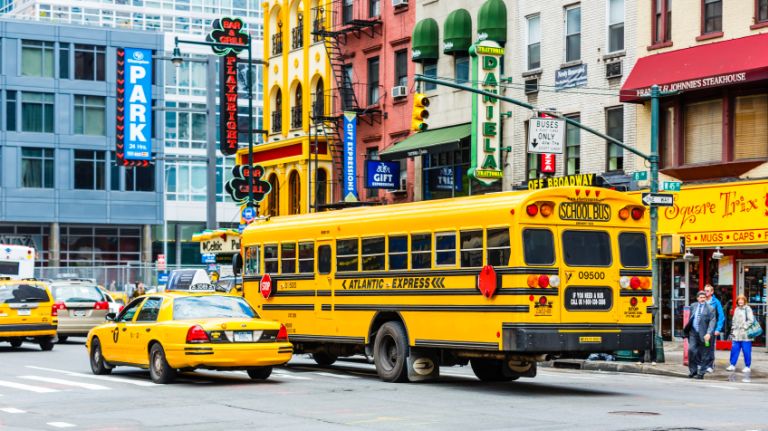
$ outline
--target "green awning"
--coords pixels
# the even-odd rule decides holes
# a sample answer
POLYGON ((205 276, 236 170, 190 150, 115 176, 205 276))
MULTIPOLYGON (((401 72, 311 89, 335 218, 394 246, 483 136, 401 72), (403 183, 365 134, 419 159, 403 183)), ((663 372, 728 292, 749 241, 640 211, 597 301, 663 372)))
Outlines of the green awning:
POLYGON ((399 159, 421 155, 435 149, 440 146, 455 144, 457 149, 460 141, 470 135, 471 123, 457 125, 440 128, 417 133, 412 135, 404 140, 393 145, 379 153, 380 157, 385 160, 390 160, 399 159))
POLYGON ((449 14, 444 23, 444 47, 443 52, 447 54, 458 53, 467 53, 472 41, 472 22, 470 13, 464 9, 458 9, 449 14))
POLYGON ((487 0, 481 7, 478 13, 478 39, 495 41, 504 46, 507 39, 507 11, 505 3, 501 0, 487 0))
POLYGON ((412 61, 417 62, 421 62, 425 60, 437 60, 439 53, 439 30, 437 22, 431 18, 427 18, 418 22, 414 28, 412 39, 412 61))

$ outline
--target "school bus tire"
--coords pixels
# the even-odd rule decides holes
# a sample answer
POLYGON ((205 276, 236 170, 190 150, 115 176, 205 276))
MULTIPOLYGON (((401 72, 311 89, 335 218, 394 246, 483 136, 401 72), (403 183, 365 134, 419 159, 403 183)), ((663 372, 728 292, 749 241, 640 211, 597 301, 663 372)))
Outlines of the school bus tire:
POLYGON ((472 369, 477 378, 484 382, 504 382, 512 380, 517 378, 511 376, 505 375, 504 370, 505 365, 504 361, 492 359, 473 358, 470 362, 472 369))
POLYGON ((321 366, 329 366, 335 363, 339 356, 324 350, 316 351, 316 352, 312 353, 312 357, 317 364, 321 366))
POLYGON ((21 338, 17 338, 9 341, 12 348, 18 348, 22 346, 23 341, 21 338))
POLYGON ((383 324, 379 329, 377 333, 374 345, 374 361, 377 373, 382 381, 389 382, 403 382, 407 380, 407 371, 408 343, 406 333, 401 322, 390 321, 383 324))

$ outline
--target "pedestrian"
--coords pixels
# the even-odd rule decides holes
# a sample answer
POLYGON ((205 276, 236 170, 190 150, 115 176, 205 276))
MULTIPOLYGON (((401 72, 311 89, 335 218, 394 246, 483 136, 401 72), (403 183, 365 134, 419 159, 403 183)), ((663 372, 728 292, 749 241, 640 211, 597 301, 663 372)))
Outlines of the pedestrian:
POLYGON ((136 281, 136 286, 131 296, 131 300, 141 296, 145 294, 145 290, 144 285, 142 281, 136 281))
POLYGON ((706 350, 712 342, 714 343, 713 335, 716 323, 716 310, 706 302, 706 293, 700 290, 697 294, 697 302, 692 303, 690 307, 691 317, 684 328, 684 334, 688 339, 689 344, 688 349, 689 378, 703 379, 703 376, 706 370, 706 350))
POLYGON ((708 374, 714 372, 715 353, 716 341, 723 330, 725 322, 725 314, 721 303, 718 298, 714 295, 714 287, 708 283, 705 286, 704 290, 707 300, 706 302, 713 308, 714 308, 717 314, 716 318, 717 320, 716 326, 714 332, 714 338, 705 352, 705 370, 708 374))
POLYGON ((753 323, 755 318, 752 310, 747 303, 747 298, 743 295, 739 295, 736 300, 737 304, 733 314, 731 330, 732 346, 730 357, 730 364, 727 368, 728 371, 734 371, 737 363, 740 352, 743 352, 745 367, 741 370, 745 373, 750 373, 752 341, 747 334, 747 330, 753 323))

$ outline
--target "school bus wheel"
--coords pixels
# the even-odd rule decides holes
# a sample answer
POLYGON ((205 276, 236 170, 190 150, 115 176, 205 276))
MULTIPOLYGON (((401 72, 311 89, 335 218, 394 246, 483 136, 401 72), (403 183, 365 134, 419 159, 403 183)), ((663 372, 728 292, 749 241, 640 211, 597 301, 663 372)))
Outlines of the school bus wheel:
POLYGON ((312 352, 312 356, 316 363, 321 366, 329 366, 336 362, 338 356, 325 350, 318 350, 320 351, 312 352))
POLYGON ((471 361, 471 368, 478 379, 485 382, 503 382, 513 380, 514 377, 505 375, 504 370, 505 362, 501 360, 491 359, 473 358, 471 361))
POLYGON ((18 338, 10 340, 10 344, 12 348, 19 348, 22 344, 23 340, 21 338, 18 338))
POLYGON ((400 322, 394 322, 390 321, 382 325, 379 329, 377 333, 374 345, 374 361, 377 373, 382 381, 389 382, 403 382, 407 380, 407 361, 408 345, 405 330, 400 322))

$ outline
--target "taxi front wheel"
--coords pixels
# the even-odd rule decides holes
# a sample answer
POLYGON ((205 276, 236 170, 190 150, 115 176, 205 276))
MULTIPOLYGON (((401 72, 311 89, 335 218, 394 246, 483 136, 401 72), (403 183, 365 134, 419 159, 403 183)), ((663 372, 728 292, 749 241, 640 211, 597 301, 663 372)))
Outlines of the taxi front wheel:
POLYGON ((160 384, 170 383, 175 379, 177 371, 168 364, 163 348, 160 344, 157 343, 152 345, 149 355, 149 368, 151 380, 155 383, 160 384))
POLYGON ((94 338, 91 343, 90 358, 90 363, 93 374, 100 375, 108 374, 112 372, 112 367, 107 364, 103 357, 101 346, 98 338, 94 338))
POLYGON ((272 371, 272 366, 267 366, 265 367, 256 367, 248 369, 247 372, 250 378, 254 380, 265 380, 271 375, 272 371))

